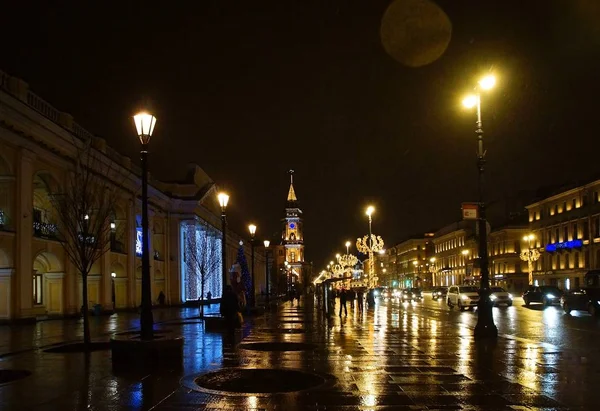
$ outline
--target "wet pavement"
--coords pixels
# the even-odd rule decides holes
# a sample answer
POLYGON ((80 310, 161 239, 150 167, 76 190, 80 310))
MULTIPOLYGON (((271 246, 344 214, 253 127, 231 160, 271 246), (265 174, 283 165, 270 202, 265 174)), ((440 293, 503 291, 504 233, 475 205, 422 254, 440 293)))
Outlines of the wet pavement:
MULTIPOLYGON (((131 372, 115 375, 112 370, 109 350, 88 354, 53 354, 36 349, 0 358, 0 369, 22 369, 32 371, 32 376, 0 386, 0 410, 119 410, 123 409, 170 410, 262 409, 269 410, 447 410, 596 410, 600 394, 595 388, 600 370, 600 357, 592 354, 598 349, 593 337, 600 328, 597 319, 584 316, 569 317, 552 307, 543 310, 525 308, 516 303, 514 307, 494 309, 501 335, 494 344, 474 342, 472 335, 477 313, 452 311, 427 297, 422 303, 404 304, 394 301, 379 301, 377 306, 361 315, 349 307, 348 317, 326 319, 307 302, 295 307, 286 303, 276 312, 248 321, 244 329, 233 334, 204 332, 203 324, 197 320, 181 321, 187 316, 197 315, 196 311, 167 310, 164 315, 174 318, 156 326, 185 337, 183 367, 149 373, 131 372), (255 379, 249 386, 256 386, 256 374, 263 376, 266 387, 260 386, 255 394, 226 393, 218 391, 218 379, 242 374, 236 369, 241 369, 255 379), (306 388, 309 381, 299 373, 264 374, 263 370, 274 369, 312 372, 313 388, 295 392, 266 393, 271 386, 289 392, 294 384, 306 388), (210 378, 210 389, 204 389, 195 384, 198 376, 224 369, 228 369, 227 375, 210 378)), ((97 340, 107 340, 111 325, 107 323, 96 328, 97 340)), ((14 328, 0 328, 0 341, 10 341, 14 328)), ((225 380, 223 385, 239 391, 243 384, 225 380)), ((121 326, 133 328, 135 324, 122 318, 121 326)), ((61 333, 56 325, 56 336, 42 341, 52 341, 61 333)), ((70 338, 79 332, 62 331, 70 338)), ((29 348, 41 344, 29 340, 29 348)))

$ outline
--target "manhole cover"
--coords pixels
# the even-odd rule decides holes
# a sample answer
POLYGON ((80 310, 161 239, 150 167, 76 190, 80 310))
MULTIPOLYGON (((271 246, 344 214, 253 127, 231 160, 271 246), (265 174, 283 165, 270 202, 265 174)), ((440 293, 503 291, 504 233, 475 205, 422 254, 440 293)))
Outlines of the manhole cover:
MULTIPOLYGON (((81 342, 77 343, 63 345, 56 347, 51 348, 44 350, 44 352, 51 353, 79 353, 86 352, 86 348, 85 343, 81 342)), ((89 346, 87 351, 93 351, 110 350, 110 342, 92 342, 89 346)))
POLYGON ((317 347, 315 345, 306 343, 288 342, 257 342, 253 343, 245 343, 239 344, 239 347, 246 350, 263 351, 308 351, 313 350, 317 347))
POLYGON ((198 389, 219 394, 230 394, 234 395, 251 394, 268 394, 294 392, 308 390, 319 387, 336 380, 332 376, 292 369, 258 369, 227 368, 202 375, 192 380, 198 389))
POLYGON ((24 370, 0 369, 0 384, 3 384, 11 382, 22 379, 32 374, 30 371, 24 370))

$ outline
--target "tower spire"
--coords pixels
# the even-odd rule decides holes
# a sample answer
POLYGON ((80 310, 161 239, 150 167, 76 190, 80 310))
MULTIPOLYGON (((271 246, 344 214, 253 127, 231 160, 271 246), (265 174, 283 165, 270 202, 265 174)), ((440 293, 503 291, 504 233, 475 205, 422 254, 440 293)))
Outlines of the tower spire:
POLYGON ((288 202, 293 202, 297 201, 297 199, 293 185, 293 175, 294 171, 292 168, 290 171, 289 169, 290 179, 290 186, 287 199, 288 202))

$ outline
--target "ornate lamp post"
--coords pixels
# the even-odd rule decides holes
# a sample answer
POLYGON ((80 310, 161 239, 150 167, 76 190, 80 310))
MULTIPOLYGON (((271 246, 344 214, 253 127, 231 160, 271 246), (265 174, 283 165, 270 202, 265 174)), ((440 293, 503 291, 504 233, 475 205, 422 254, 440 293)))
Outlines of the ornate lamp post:
POLYGON ((528 262, 528 269, 529 277, 528 279, 529 285, 533 285, 533 263, 540 258, 540 252, 532 246, 532 242, 535 238, 535 234, 531 234, 524 236, 523 240, 528 242, 528 249, 521 252, 520 256, 521 260, 528 262))
POLYGON ((372 215, 374 211, 374 206, 369 206, 366 211, 369 223, 369 235, 357 239, 356 246, 359 252, 364 253, 369 255, 369 272, 367 282, 368 288, 374 288, 377 283, 377 278, 374 271, 374 253, 383 249, 384 243, 381 237, 372 234, 372 215))
POLYGON ((221 209, 222 235, 222 296, 224 295, 226 284, 227 286, 227 267, 226 256, 227 238, 226 234, 227 226, 226 213, 226 209, 229 199, 229 195, 223 192, 218 194, 218 199, 221 209))
POLYGON ((269 306, 270 302, 269 292, 269 251, 270 241, 268 240, 264 240, 265 254, 265 290, 266 306, 269 306))
POLYGON ((142 270, 141 311, 140 324, 141 322, 141 338, 144 340, 149 340, 153 338, 153 320, 151 296, 149 249, 148 220, 148 210, 147 181, 148 167, 147 163, 148 147, 156 122, 156 118, 152 115, 142 111, 134 116, 134 120, 138 136, 141 143, 142 192, 142 270))
POLYGON ((255 306, 255 297, 256 293, 255 286, 255 272, 254 268, 255 262, 255 253, 254 255, 255 248, 255 235, 257 227, 253 224, 250 224, 248 227, 251 237, 250 244, 251 242, 251 283, 250 306, 253 307, 255 306))
POLYGON ((495 77, 490 75, 480 80, 476 89, 476 94, 468 97, 463 102, 464 106, 468 108, 476 107, 477 117, 475 132, 478 140, 477 165, 478 171, 479 212, 477 217, 479 236, 478 234, 480 268, 481 276, 479 293, 480 297, 478 308, 479 312, 474 334, 476 338, 487 338, 491 337, 496 338, 498 333, 497 327, 494 323, 492 313, 492 305, 490 299, 490 289, 488 259, 487 242, 487 226, 484 197, 484 167, 486 162, 485 155, 486 153, 483 148, 483 135, 481 109, 481 98, 480 89, 488 90, 494 87, 495 83, 495 77))

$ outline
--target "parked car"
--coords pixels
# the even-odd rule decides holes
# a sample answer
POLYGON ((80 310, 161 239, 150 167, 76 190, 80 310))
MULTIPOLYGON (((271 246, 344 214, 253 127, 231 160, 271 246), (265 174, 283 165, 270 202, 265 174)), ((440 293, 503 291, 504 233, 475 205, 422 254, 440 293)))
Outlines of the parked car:
POLYGON ((448 288, 444 287, 440 287, 432 290, 432 298, 433 300, 444 299, 445 301, 447 294, 448 288))
POLYGON ((564 311, 568 314, 573 310, 588 311, 592 316, 596 316, 600 315, 600 270, 594 270, 586 272, 584 279, 584 287, 564 294, 562 300, 562 306, 564 311))
POLYGON ((508 307, 512 306, 513 298, 511 294, 501 287, 491 287, 490 292, 491 290, 490 299, 494 306, 505 305, 508 307))
POLYGON ((523 299, 526 306, 529 306, 531 302, 541 303, 545 306, 560 304, 562 293, 557 287, 553 286, 530 286, 523 294, 523 299))
POLYGON ((479 301, 479 297, 478 288, 473 286, 452 286, 448 288, 447 297, 447 305, 452 309, 455 305, 462 311, 469 308, 473 308, 477 306, 479 301))
POLYGON ((410 292, 412 293, 412 299, 416 301, 421 300, 423 299, 422 290, 419 288, 410 288, 410 292))

